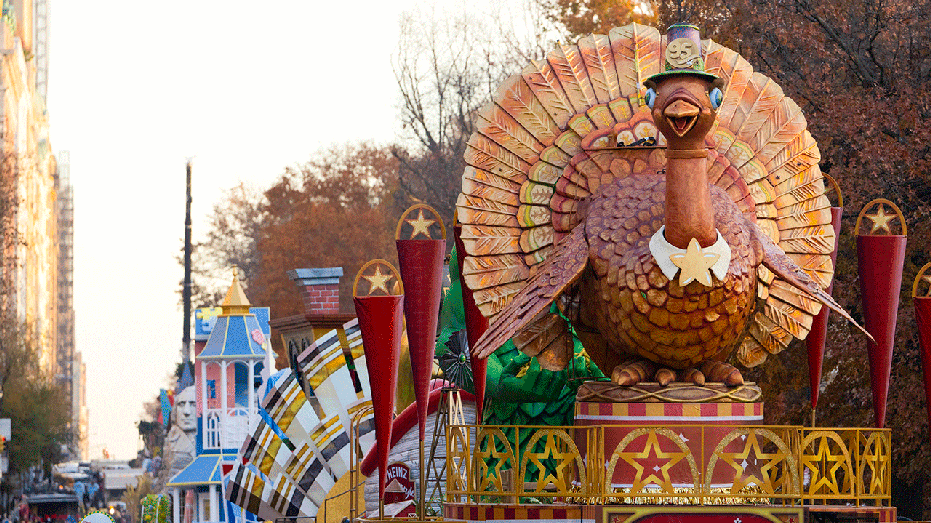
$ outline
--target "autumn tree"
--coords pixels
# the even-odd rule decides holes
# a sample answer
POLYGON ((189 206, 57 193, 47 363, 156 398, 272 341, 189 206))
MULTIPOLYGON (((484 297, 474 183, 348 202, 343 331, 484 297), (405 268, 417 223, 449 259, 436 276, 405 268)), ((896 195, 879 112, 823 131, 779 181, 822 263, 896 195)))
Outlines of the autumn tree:
MULTIPOLYGON (((922 520, 931 516, 931 493, 928 489, 931 452, 922 391, 919 347, 909 289, 919 267, 931 259, 928 248, 931 243, 931 164, 931 42, 928 38, 931 3, 873 0, 842 2, 834 0, 696 0, 687 4, 640 3, 656 9, 658 27, 686 19, 701 26, 705 36, 737 50, 759 71, 774 79, 803 108, 811 133, 819 144, 822 170, 836 178, 845 194, 845 210, 834 287, 835 298, 862 323, 854 230, 856 215, 872 198, 885 197, 900 205, 908 223, 909 237, 896 336, 887 424, 893 431, 893 501, 903 515, 922 520)), ((817 424, 825 426, 871 426, 873 422, 865 338, 835 314, 831 316, 817 424)), ((804 424, 810 417, 807 363, 803 344, 798 343, 745 376, 765 384, 767 422, 804 424)), ((588 31, 607 32, 611 26, 636 20, 631 13, 618 13, 617 4, 592 0, 554 0, 558 20, 568 29, 566 38, 575 38, 588 31)))
POLYGON ((562 25, 567 33, 571 35, 582 35, 590 33, 607 34, 611 28, 626 25, 633 22, 652 25, 656 22, 660 2, 650 1, 626 0, 540 0, 539 4, 543 8, 550 19, 562 25))
POLYGON ((38 359, 38 347, 30 334, 34 330, 13 320, 0 321, 0 391, 0 417, 11 419, 11 438, 8 444, 10 460, 10 471, 15 474, 26 471, 31 467, 43 464, 48 474, 52 465, 62 459, 62 446, 72 443, 73 435, 69 426, 70 417, 67 397, 63 389, 41 370, 38 359))
POLYGON ((372 258, 384 258, 396 264, 394 233, 396 223, 407 203, 398 186, 398 161, 389 149, 366 143, 332 146, 317 152, 306 162, 296 167, 289 167, 279 180, 264 193, 263 209, 265 220, 257 235, 256 244, 257 268, 254 274, 246 274, 250 281, 249 296, 254 303, 275 305, 277 316, 297 314, 303 311, 299 293, 286 274, 289 270, 305 267, 342 267, 345 273, 341 281, 341 310, 352 311, 352 281, 361 265, 372 258))
POLYGON ((547 24, 538 5, 528 1, 512 11, 500 4, 495 10, 481 11, 470 6, 469 11, 445 12, 440 16, 430 7, 405 13, 401 19, 398 49, 392 63, 400 95, 399 116, 405 142, 391 149, 399 165, 398 184, 406 195, 434 206, 447 222, 451 221, 465 166, 463 158, 479 109, 490 101, 500 83, 529 60, 542 57, 554 34, 551 24, 547 24))

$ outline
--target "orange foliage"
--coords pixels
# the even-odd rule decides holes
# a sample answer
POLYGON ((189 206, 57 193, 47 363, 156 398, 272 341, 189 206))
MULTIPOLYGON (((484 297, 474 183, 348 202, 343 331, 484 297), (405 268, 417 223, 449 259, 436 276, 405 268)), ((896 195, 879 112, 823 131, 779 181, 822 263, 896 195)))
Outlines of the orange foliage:
POLYGON ((264 217, 256 243, 257 272, 249 278, 250 299, 257 303, 274 307, 275 317, 299 314, 304 310, 296 284, 288 278, 287 271, 297 268, 342 267, 344 271, 340 289, 341 297, 340 308, 342 312, 352 312, 351 287, 354 276, 363 263, 373 258, 384 258, 396 264, 396 253, 394 245, 394 228, 403 208, 396 203, 394 195, 397 185, 397 162, 388 150, 363 143, 355 145, 334 146, 313 156, 309 161, 295 168, 288 168, 279 180, 265 192, 264 217))

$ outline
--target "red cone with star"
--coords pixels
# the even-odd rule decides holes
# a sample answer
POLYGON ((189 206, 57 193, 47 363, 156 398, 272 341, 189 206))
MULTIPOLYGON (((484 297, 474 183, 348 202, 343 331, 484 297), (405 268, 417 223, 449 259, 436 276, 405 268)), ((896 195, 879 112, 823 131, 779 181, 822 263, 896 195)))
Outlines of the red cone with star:
POLYGON ((356 277, 353 290, 355 310, 358 318, 369 377, 375 422, 376 443, 375 447, 379 466, 379 498, 383 500, 386 483, 386 472, 395 407, 395 394, 398 378, 398 366, 403 329, 402 314, 404 295, 396 293, 390 282, 391 278, 399 279, 397 272, 389 263, 382 260, 372 260, 362 267, 356 277), (359 295, 358 286, 362 278, 368 279, 371 288, 368 295, 359 295), (382 272, 383 265, 393 274, 389 275, 382 272), (372 268, 376 269, 374 276, 367 273, 372 268))
POLYGON ((418 417, 420 440, 424 441, 429 397, 429 387, 433 366, 437 326, 441 300, 444 256, 446 247, 445 230, 437 212, 427 205, 419 204, 408 209, 399 221, 396 238, 400 274, 405 290, 404 313, 406 324, 418 417), (442 237, 438 239, 431 239, 431 229, 439 229, 434 234, 442 237), (435 219, 427 219, 424 214, 425 209, 435 219), (416 219, 405 218, 417 211, 416 219))
POLYGON ((929 422, 931 422, 931 273, 931 262, 920 269, 913 285, 912 294, 919 334, 919 340, 921 348, 923 375, 926 399, 926 405, 929 422), (922 296, 918 294, 919 288, 923 285, 927 287, 922 296))
POLYGON ((857 221, 857 240, 858 270, 864 314, 865 327, 876 341, 867 340, 874 411, 874 425, 880 429, 884 426, 893 348, 907 237, 907 229, 899 209, 889 200, 879 199, 866 204, 857 221), (861 224, 864 217, 873 224, 866 235, 861 232, 861 224), (889 222, 898 220, 903 234, 892 234, 894 224, 889 222), (891 207, 895 214, 886 214, 886 207, 891 207), (876 212, 866 213, 875 207, 876 212))

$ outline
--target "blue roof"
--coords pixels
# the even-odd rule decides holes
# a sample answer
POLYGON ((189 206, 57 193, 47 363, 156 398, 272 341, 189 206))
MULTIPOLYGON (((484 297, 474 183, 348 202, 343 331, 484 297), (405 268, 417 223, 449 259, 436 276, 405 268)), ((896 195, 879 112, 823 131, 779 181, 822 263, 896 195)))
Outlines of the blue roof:
POLYGON ((169 480, 166 486, 171 487, 218 484, 222 481, 222 472, 221 461, 223 461, 223 456, 218 454, 198 455, 191 463, 175 476, 169 480))
POLYGON ((250 307, 250 313, 256 316, 261 329, 267 338, 271 335, 270 322, 270 307, 250 307))
POLYGON ((217 318, 222 312, 222 307, 205 307, 195 309, 194 341, 203 341, 208 340, 217 318))
POLYGON ((224 315, 218 316, 206 345, 196 359, 263 359, 266 353, 259 341, 263 341, 267 338, 257 317, 252 314, 237 315, 224 315))
POLYGON ((183 368, 182 375, 178 382, 175 392, 178 393, 188 387, 194 385, 194 379, 191 370, 191 364, 187 362, 183 364, 183 368))
MULTIPOLYGON (((205 307, 195 309, 195 326, 194 341, 204 341, 208 340, 217 320, 218 316, 222 314, 222 307, 205 307)), ((256 318, 262 331, 268 339, 271 333, 270 326, 270 307, 250 307, 249 312, 257 317, 256 318)))

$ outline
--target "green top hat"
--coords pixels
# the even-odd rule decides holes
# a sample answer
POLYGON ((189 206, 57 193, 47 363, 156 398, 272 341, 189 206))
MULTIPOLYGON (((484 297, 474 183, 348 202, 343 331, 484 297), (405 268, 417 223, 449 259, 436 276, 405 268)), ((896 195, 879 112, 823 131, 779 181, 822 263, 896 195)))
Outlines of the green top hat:
POLYGON ((667 76, 686 74, 699 76, 711 81, 718 79, 715 75, 706 72, 702 46, 698 26, 684 23, 679 23, 669 27, 667 31, 667 43, 664 55, 664 71, 649 77, 647 81, 657 82, 667 76))

